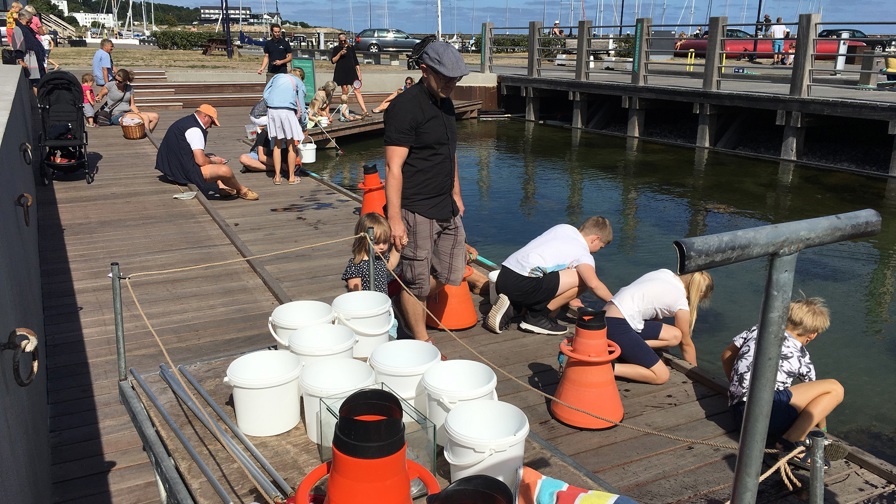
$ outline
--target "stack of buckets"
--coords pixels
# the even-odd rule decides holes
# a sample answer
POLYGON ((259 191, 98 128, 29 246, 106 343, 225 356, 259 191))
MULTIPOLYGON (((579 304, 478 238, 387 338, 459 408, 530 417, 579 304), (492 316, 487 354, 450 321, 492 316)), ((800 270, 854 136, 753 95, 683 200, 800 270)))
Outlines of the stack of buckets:
POLYGON ((476 474, 492 476, 516 491, 522 471, 523 453, 529 426, 525 414, 515 406, 498 401, 496 392, 497 378, 493 370, 482 363, 466 360, 441 361, 439 349, 429 343, 413 340, 388 341, 394 317, 391 302, 386 295, 371 291, 355 291, 338 296, 331 305, 316 301, 296 301, 276 307, 269 320, 269 330, 278 343, 291 351, 260 351, 237 358, 228 369, 226 381, 234 387, 234 402, 238 425, 245 433, 258 436, 275 435, 293 428, 300 420, 300 396, 304 402, 305 426, 309 439, 321 445, 319 417, 321 398, 346 397, 355 391, 381 382, 426 415, 436 426, 434 443, 444 446, 444 455, 450 466, 452 482, 476 474))

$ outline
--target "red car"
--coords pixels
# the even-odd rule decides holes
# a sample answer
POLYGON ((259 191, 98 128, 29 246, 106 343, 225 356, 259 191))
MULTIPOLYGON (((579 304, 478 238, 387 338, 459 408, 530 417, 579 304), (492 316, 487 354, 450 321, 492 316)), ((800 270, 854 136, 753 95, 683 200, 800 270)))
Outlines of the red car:
MULTIPOLYGON (((754 39, 752 35, 742 30, 729 28, 723 41, 727 58, 742 58, 754 53, 760 58, 772 58, 772 39, 766 38, 754 39)), ((696 57, 705 57, 707 44, 707 38, 689 38, 682 41, 675 50, 675 57, 686 57, 692 48, 696 57)), ((816 59, 831 59, 835 57, 838 51, 840 40, 827 38, 823 39, 819 38, 816 42, 816 59)), ((865 46, 865 43, 858 41, 848 41, 848 46, 865 46)), ((787 46, 797 39, 785 39, 783 51, 787 52, 787 46)))

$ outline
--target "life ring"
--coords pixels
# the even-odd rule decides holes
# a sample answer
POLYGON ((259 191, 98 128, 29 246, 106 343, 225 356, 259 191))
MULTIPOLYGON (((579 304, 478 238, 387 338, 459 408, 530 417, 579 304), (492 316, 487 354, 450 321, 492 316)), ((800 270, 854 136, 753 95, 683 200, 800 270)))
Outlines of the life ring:
POLYGON ((26 387, 32 383, 37 373, 39 366, 39 352, 37 336, 32 330, 25 328, 17 328, 11 332, 7 343, 3 344, 0 350, 14 350, 13 361, 13 372, 14 378, 17 384, 22 387, 26 387), (26 378, 22 378, 20 370, 20 360, 22 353, 31 353, 31 369, 29 374, 26 378))

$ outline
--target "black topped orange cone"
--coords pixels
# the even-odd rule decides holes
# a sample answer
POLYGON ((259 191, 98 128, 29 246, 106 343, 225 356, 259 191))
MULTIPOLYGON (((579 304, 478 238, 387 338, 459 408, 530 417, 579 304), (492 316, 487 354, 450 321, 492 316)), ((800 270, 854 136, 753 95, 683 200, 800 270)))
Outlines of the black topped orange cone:
POLYGON ((555 397, 560 401, 602 417, 601 419, 576 410, 555 400, 550 404, 553 417, 565 424, 585 429, 602 429, 612 427, 624 417, 624 411, 612 368, 612 361, 621 354, 619 347, 613 342, 608 340, 606 334, 605 312, 586 309, 579 309, 576 328, 571 345, 564 339, 560 344, 560 351, 568 357, 555 397))
POLYGON ((443 326, 450 330, 459 330, 471 328, 478 323, 478 314, 470 292, 467 280, 473 273, 473 268, 467 264, 463 278, 459 286, 446 285, 441 289, 430 294, 427 300, 427 308, 432 315, 427 315, 426 326, 439 329, 443 326), (438 325, 440 320, 442 326, 438 325))
POLYGON ((358 184, 358 188, 363 190, 363 196, 360 214, 375 213, 385 216, 384 209, 386 203, 385 188, 384 184, 380 178, 376 164, 370 165, 363 165, 364 182, 358 184))
POLYGON ((390 392, 378 389, 359 390, 346 398, 340 409, 332 443, 333 459, 311 471, 300 484, 296 492, 296 503, 307 504, 311 501, 310 491, 319 480, 328 474, 324 504, 412 504, 410 481, 418 478, 423 481, 429 494, 439 493, 440 487, 434 476, 421 465, 407 458, 403 412, 398 398, 390 392))

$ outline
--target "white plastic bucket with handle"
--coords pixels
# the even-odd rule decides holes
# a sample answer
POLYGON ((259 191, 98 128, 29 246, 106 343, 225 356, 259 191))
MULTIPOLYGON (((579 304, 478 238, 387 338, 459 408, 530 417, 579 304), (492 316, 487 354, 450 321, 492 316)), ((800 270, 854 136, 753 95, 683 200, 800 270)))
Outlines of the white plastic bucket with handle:
POLYGON ((308 143, 299 143, 298 145, 300 157, 302 164, 308 164, 316 162, 316 151, 317 147, 315 143, 312 141, 308 143))
POLYGON ((436 425, 436 443, 445 447, 447 440, 444 426, 446 415, 460 403, 484 399, 496 401, 498 397, 496 392, 497 378, 493 370, 485 364, 469 360, 450 360, 437 362, 426 370, 421 381, 426 392, 427 400, 426 416, 436 425))
POLYGON ((332 303, 337 323, 349 327, 359 338, 354 347, 353 354, 354 358, 368 358, 376 347, 389 341, 389 332, 394 320, 394 313, 390 299, 387 295, 376 291, 352 291, 336 297, 332 303))
POLYGON ((501 269, 490 271, 488 275, 489 284, 490 304, 495 305, 497 301, 498 297, 496 290, 496 282, 501 269))
POLYGON ((282 347, 289 347, 289 338, 294 331, 300 328, 320 324, 332 323, 335 317, 335 313, 329 304, 313 300, 301 300, 282 304, 273 310, 272 314, 269 318, 268 325, 269 330, 272 335, 282 347))
POLYGON ((295 330, 289 338, 289 350, 299 356, 303 366, 316 362, 337 359, 352 359, 353 347, 358 338, 349 327, 330 324, 319 324, 312 326, 308 326, 295 330))
POLYGON ((298 356, 288 351, 279 350, 275 351, 263 350, 244 355, 236 359, 228 366, 224 382, 233 387, 233 399, 237 425, 244 434, 255 436, 272 436, 288 431, 297 425, 300 419, 299 382, 302 366, 298 356))
POLYGON ((425 394, 421 382, 424 371, 441 360, 441 354, 435 346, 427 342, 416 340, 395 340, 383 344, 375 348, 367 361, 376 373, 377 381, 385 384, 397 395, 410 402, 415 403, 415 398, 425 394))
POLYGON ((479 474, 492 476, 500 480, 513 490, 518 489, 523 467, 525 443, 529 430, 529 424, 526 415, 517 406, 499 401, 479 401, 461 403, 448 414, 444 423, 448 441, 444 448, 444 456, 450 467, 450 478, 452 482, 467 476, 479 474))
POLYGON ((312 363, 304 367, 301 373, 300 383, 304 407, 305 428, 309 438, 317 444, 321 444, 319 428, 320 420, 320 398, 347 396, 352 392, 357 389, 373 385, 375 381, 375 372, 367 363, 352 359, 337 359, 312 363))

